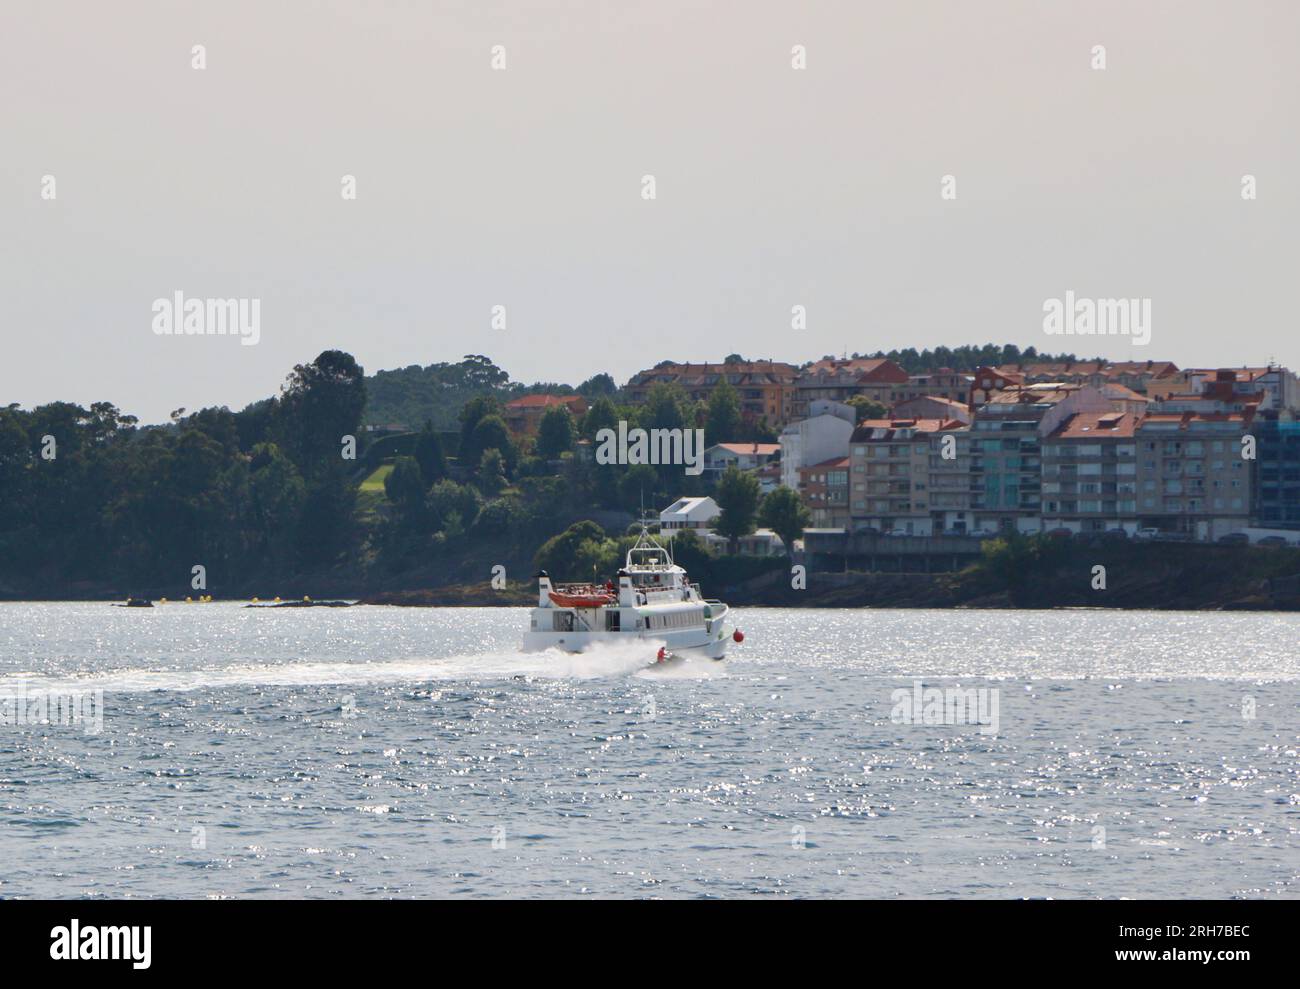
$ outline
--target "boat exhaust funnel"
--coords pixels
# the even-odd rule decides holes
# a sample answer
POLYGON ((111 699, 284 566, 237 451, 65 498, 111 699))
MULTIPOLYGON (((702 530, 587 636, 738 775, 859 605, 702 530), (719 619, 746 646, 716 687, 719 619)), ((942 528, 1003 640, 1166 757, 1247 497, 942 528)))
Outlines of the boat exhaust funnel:
POLYGON ((624 570, 620 570, 617 575, 618 587, 618 600, 620 606, 635 606, 636 602, 635 593, 631 576, 624 570))
POLYGON ((552 588, 551 582, 548 574, 544 569, 536 574, 539 584, 539 590, 538 607, 547 607, 551 606, 549 595, 552 588))

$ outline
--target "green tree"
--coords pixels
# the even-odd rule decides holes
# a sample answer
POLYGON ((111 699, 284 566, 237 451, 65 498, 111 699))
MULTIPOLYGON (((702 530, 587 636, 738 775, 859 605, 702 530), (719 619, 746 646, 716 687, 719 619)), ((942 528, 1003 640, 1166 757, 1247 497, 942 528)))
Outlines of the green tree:
POLYGON ((589 398, 613 395, 618 389, 614 379, 607 373, 600 372, 580 384, 577 388, 577 393, 589 398))
POLYGON ((284 386, 280 400, 279 445, 292 455, 304 477, 311 481, 330 472, 341 460, 343 436, 357 436, 366 398, 364 372, 351 355, 341 351, 324 351, 312 363, 295 366, 284 386))
POLYGON ((855 420, 859 422, 869 419, 881 419, 888 416, 888 409, 884 404, 862 395, 852 396, 846 403, 855 409, 855 420))
POLYGON ((252 450, 250 461, 250 514, 260 556, 268 561, 276 573, 283 573, 291 564, 291 535, 305 496, 305 488, 301 475, 291 460, 273 443, 258 443, 252 450))
POLYGON ((384 479, 385 496, 397 509, 404 523, 409 527, 419 526, 424 520, 426 489, 421 469, 415 458, 403 456, 396 460, 391 471, 384 479))
POLYGON ((811 520, 811 514, 795 490, 781 485, 763 498, 759 514, 760 524, 776 533, 783 540, 788 558, 793 556, 795 541, 800 538, 811 520))
POLYGON ((557 459, 561 454, 571 450, 575 441, 575 429, 571 413, 566 405, 556 405, 547 409, 540 422, 536 445, 538 455, 547 459, 557 459))
POLYGON ((713 496, 720 509, 720 514, 712 522, 712 529, 729 541, 729 553, 736 556, 739 539, 755 531, 760 492, 759 482, 754 475, 740 470, 733 465, 727 468, 719 479, 713 496))
POLYGON ((472 456, 467 462, 464 458, 474 430, 482 420, 490 416, 501 416, 502 408, 495 395, 487 394, 476 396, 465 403, 458 416, 460 424, 460 439, 458 455, 462 463, 476 464, 482 448, 474 451, 472 456))
POLYGON ((617 430, 617 424, 620 419, 618 409, 610 398, 601 396, 593 402, 583 419, 581 427, 581 436, 595 443, 597 433, 602 429, 606 428, 617 430))
MULTIPOLYGON (((621 507, 630 512, 637 513, 643 508, 652 509, 655 503, 656 493, 660 487, 660 474, 652 465, 638 464, 628 468, 618 482, 619 499, 621 507)), ((610 470, 615 469, 607 466, 599 469, 610 470)))
POLYGON ((504 460, 500 451, 495 448, 489 448, 482 453, 476 476, 477 487, 482 494, 488 497, 496 496, 506 485, 505 468, 504 460))
POLYGON ((458 455, 459 463, 468 466, 479 464, 484 451, 495 448, 500 452, 508 468, 512 468, 516 460, 517 450, 511 439, 507 426, 501 416, 493 414, 481 418, 476 424, 467 439, 463 440, 458 455))
POLYGON ((413 455, 420 468, 420 472, 426 488, 431 486, 437 481, 447 476, 447 467, 440 438, 434 429, 431 420, 426 420, 424 427, 415 441, 413 455))
POLYGON ((682 428, 693 424, 693 405, 679 385, 657 382, 649 390, 638 415, 638 426, 647 429, 657 428, 664 429, 682 428))
POLYGON ((550 573, 553 580, 591 580, 591 571, 581 572, 580 567, 589 567, 602 546, 607 543, 614 545, 600 525, 592 520, 583 520, 572 524, 562 532, 545 541, 534 556, 535 566, 550 573), (593 544, 597 549, 588 546, 579 562, 579 549, 585 544, 593 544))
POLYGON ((434 485, 427 498, 427 503, 434 530, 445 530, 450 526, 461 531, 466 530, 473 526, 477 519, 481 503, 480 497, 472 486, 458 484, 451 480, 443 480, 434 485))
POLYGON ((708 399, 705 431, 705 443, 710 446, 718 443, 738 441, 741 437, 742 419, 738 392, 724 377, 712 391, 708 399))

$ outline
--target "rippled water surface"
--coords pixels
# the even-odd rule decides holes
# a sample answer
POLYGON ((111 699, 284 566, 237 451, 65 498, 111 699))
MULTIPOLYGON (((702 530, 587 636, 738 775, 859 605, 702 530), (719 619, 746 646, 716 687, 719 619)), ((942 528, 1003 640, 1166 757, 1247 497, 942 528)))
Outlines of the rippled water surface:
POLYGON ((675 896, 1296 897, 1300 888, 1300 616, 1099 612, 737 610, 746 640, 723 665, 701 660, 667 672, 643 669, 654 649, 626 647, 581 657, 519 653, 524 609, 248 609, 228 603, 119 610, 102 604, 0 604, 0 695, 103 697, 102 724, 26 723, 0 727, 0 896, 358 897, 465 896, 675 896), (996 690, 998 733, 974 724, 902 724, 896 704, 923 685, 996 690))

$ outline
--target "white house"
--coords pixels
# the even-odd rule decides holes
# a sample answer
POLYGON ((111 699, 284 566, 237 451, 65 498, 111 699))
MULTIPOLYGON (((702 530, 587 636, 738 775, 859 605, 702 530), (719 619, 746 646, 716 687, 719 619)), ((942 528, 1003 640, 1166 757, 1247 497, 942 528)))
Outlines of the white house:
POLYGON ((809 404, 810 417, 787 424, 779 438, 781 453, 781 484, 795 490, 799 488, 799 469, 829 460, 848 456, 850 440, 854 431, 856 415, 852 406, 829 400, 816 400, 809 404))
MULTIPOLYGON (((771 529, 759 528, 752 534, 738 538, 737 550, 740 555, 749 556, 776 556, 785 554, 784 542, 771 529)), ((705 543, 719 553, 728 553, 730 546, 730 540, 716 533, 710 532, 704 535, 705 543)))
POLYGON ((660 513, 660 527, 662 532, 670 535, 675 530, 692 529, 702 533, 709 531, 709 521, 721 514, 720 508, 712 498, 706 497, 683 497, 660 513))
POLYGON ((703 456, 704 471, 719 474, 732 465, 741 470, 752 470, 762 467, 779 456, 781 449, 778 443, 719 443, 705 449, 703 456))
MULTIPOLYGON (((722 512, 712 497, 683 497, 664 510, 660 512, 660 528, 663 535, 668 538, 685 529, 692 530, 709 546, 719 553, 726 553, 729 549, 729 540, 711 531, 709 523, 722 512)), ((738 551, 743 555, 769 556, 784 554, 785 548, 782 539, 769 529, 759 528, 753 533, 738 540, 738 551)))

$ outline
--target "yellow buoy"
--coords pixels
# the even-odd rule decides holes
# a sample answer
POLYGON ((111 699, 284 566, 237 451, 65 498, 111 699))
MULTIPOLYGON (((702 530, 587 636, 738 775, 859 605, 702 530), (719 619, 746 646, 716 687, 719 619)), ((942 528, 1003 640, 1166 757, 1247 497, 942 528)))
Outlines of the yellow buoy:
POLYGON ((164 597, 159 599, 159 603, 167 603, 168 599, 164 597))
POLYGON ((309 596, 304 595, 303 600, 305 602, 310 602, 310 599, 311 600, 309 596))
POLYGON ((273 600, 277 603, 281 602, 281 598, 278 596, 273 600))
POLYGON ((251 599, 252 603, 257 603, 259 602, 259 598, 255 596, 251 599))

